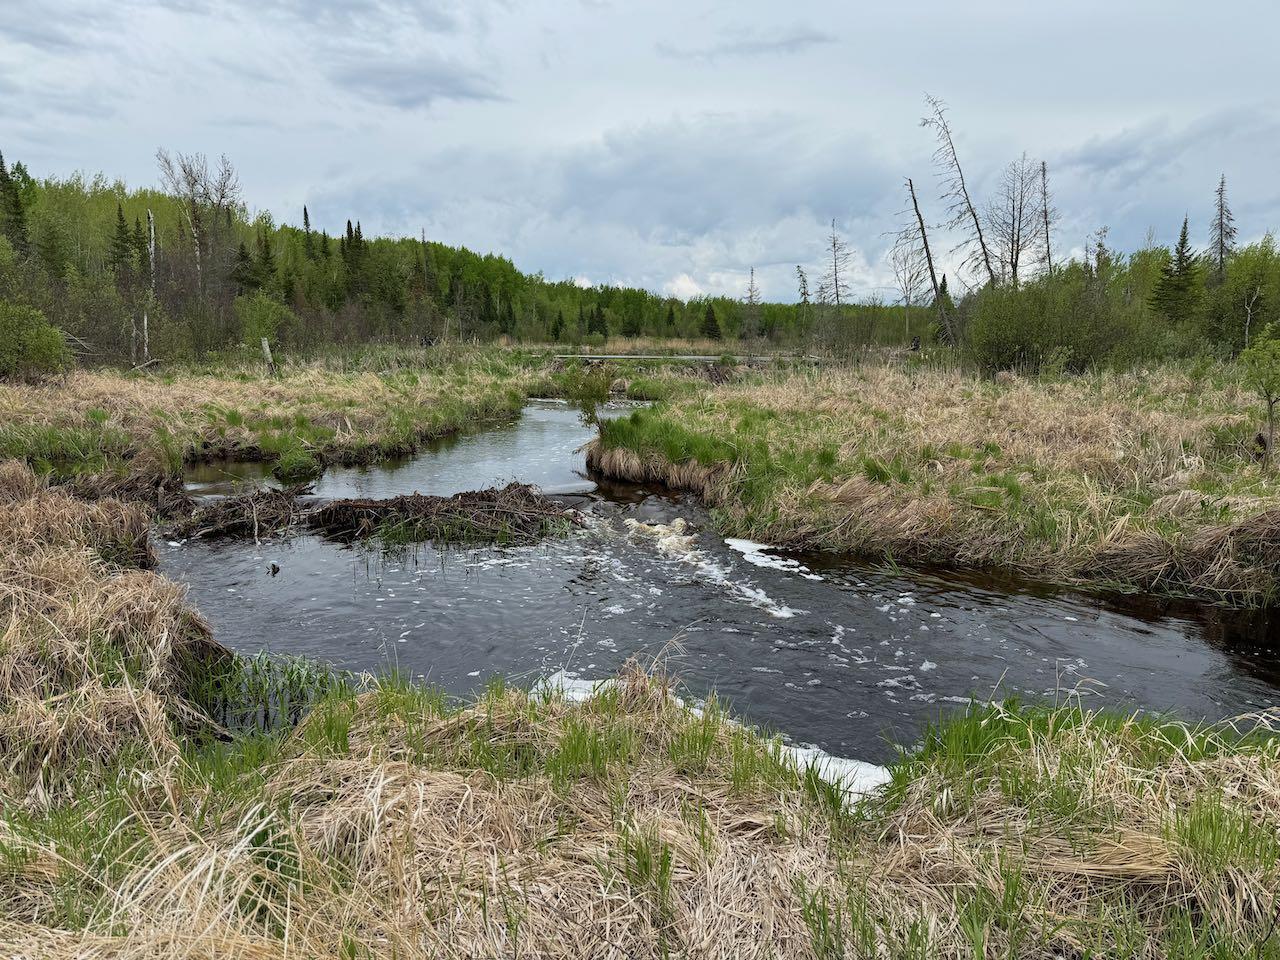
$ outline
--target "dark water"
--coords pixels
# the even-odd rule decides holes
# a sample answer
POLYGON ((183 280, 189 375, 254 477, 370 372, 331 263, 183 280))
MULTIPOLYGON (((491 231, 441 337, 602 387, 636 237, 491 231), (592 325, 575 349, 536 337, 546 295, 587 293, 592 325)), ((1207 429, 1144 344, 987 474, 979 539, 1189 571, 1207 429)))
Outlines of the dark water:
POLYGON ((495 674, 531 682, 562 669, 584 678, 606 677, 632 656, 664 658, 696 697, 713 689, 749 719, 840 755, 880 761, 892 755, 891 743, 911 743, 925 723, 975 696, 1054 698, 1076 690, 1088 703, 1153 709, 1192 719, 1226 717, 1280 703, 1280 660, 1267 617, 1237 618, 1216 612, 1139 610, 1078 596, 1037 592, 958 575, 883 570, 817 558, 784 558, 715 536, 696 502, 630 486, 596 485, 583 475, 580 447, 592 434, 571 408, 538 403, 516 425, 458 438, 404 464, 333 472, 318 487, 322 496, 386 496, 413 491, 445 494, 515 479, 535 481, 547 491, 570 493, 589 518, 587 528, 571 537, 530 547, 384 553, 346 547, 309 535, 264 543, 187 543, 163 549, 163 572, 190 585, 192 597, 224 642, 245 652, 261 649, 318 657, 355 670, 393 665, 464 694, 495 674), (669 524, 679 517, 694 525, 692 542, 626 523, 669 524))

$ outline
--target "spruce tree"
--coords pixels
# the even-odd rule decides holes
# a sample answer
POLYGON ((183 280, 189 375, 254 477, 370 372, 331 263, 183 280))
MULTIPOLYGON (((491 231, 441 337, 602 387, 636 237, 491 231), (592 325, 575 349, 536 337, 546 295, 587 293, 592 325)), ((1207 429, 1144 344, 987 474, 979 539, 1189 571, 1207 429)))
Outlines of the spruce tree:
POLYGON ((666 320, 666 332, 668 336, 672 335, 674 333, 676 325, 676 318, 674 309, 674 305, 669 303, 666 320))
POLYGON ((552 323, 549 332, 551 341, 555 342, 559 342, 563 336, 565 325, 564 315, 562 309, 558 309, 556 317, 552 323))
POLYGON ((721 339, 721 330, 712 304, 708 302, 705 310, 700 329, 701 334, 708 339, 717 340, 721 339))
POLYGON ((944 274, 939 285, 938 292, 933 308, 936 310, 940 307, 942 312, 946 315, 951 315, 954 311, 954 304, 949 294, 946 275, 944 274))
POLYGON ((118 202, 116 223, 109 250, 109 263, 118 283, 124 282, 132 271, 132 267, 135 261, 136 250, 133 237, 123 213, 122 207, 118 202))
POLYGON ((1180 323, 1190 319, 1193 307, 1195 276, 1195 256, 1189 241, 1188 221, 1185 216, 1178 242, 1169 261, 1163 268, 1153 294, 1153 305, 1168 321, 1180 323))
POLYGON ((314 255, 313 237, 312 234, 308 208, 304 203, 303 217, 304 231, 304 254, 308 260, 313 259, 314 255))
POLYGON ((1215 193, 1215 213, 1211 228, 1210 250, 1213 263, 1213 279, 1216 284, 1225 282, 1227 262, 1234 250, 1237 230, 1226 196, 1225 174, 1223 174, 1215 193))
POLYGON ((231 277, 237 286, 237 292, 242 294, 259 286, 259 281, 253 260, 243 239, 239 244, 231 273, 231 277))
MULTIPOLYGON (((14 249, 21 254, 26 254, 29 249, 24 205, 17 181, 10 174, 0 153, 0 235, 7 237, 14 249)), ((15 164, 15 171, 21 165, 15 164)))
POLYGON ((597 303, 595 306, 587 327, 588 334, 598 334, 603 338, 607 340, 608 334, 608 327, 607 320, 602 307, 597 303))

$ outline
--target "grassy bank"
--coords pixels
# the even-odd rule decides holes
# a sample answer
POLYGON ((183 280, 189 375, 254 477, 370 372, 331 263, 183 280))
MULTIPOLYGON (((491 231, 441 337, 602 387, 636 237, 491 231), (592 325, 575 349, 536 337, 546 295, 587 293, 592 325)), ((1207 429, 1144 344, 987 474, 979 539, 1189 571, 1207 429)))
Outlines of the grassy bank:
POLYGON ((38 957, 804 957, 1280 957, 1275 925, 1280 865, 1280 760, 1275 736, 1265 729, 1204 728, 1060 708, 977 707, 937 728, 895 765, 883 791, 856 798, 710 704, 698 711, 672 697, 668 679, 631 668, 580 703, 553 689, 532 694, 495 683, 466 703, 394 675, 380 679, 341 676, 316 665, 232 657, 215 642, 179 587, 150 572, 149 528, 139 507, 108 500, 85 504, 12 462, 0 466, 0 905, 0 943, 7 954, 38 957))
MULTIPOLYGON (((0 382, 0 458, 21 458, 40 470, 67 476, 157 478, 176 477, 184 463, 231 458, 270 461, 281 479, 299 481, 315 477, 326 465, 360 463, 411 453, 427 441, 488 421, 513 418, 529 396, 563 397, 588 404, 602 402, 613 394, 639 399, 669 399, 697 387, 696 373, 675 365, 588 368, 579 362, 556 363, 544 357, 499 349, 376 349, 360 355, 336 354, 284 365, 276 377, 251 360, 143 373, 78 370, 63 378, 36 385, 0 382)), ((105 480, 97 486, 121 494, 137 488, 120 489, 105 480)))
POLYGON ((615 479, 662 482, 701 493, 713 506, 724 531, 789 547, 834 550, 912 562, 1009 570, 1060 583, 1184 594, 1234 604, 1270 604, 1280 588, 1280 553, 1275 547, 1280 521, 1280 478, 1260 465, 1253 439, 1260 423, 1257 403, 1225 367, 1161 368, 1047 380, 983 380, 956 370, 886 364, 848 370, 763 376, 684 398, 605 425, 589 459, 615 479))

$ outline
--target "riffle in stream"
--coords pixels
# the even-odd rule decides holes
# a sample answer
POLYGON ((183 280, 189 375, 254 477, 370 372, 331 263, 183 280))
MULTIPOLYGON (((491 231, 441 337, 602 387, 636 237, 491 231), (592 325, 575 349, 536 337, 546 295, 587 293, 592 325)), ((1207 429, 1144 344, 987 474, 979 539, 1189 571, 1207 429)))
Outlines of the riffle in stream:
MULTIPOLYGON (((520 547, 384 549, 347 546, 308 534, 262 541, 172 542, 162 548, 161 570, 185 584, 221 640, 241 652, 269 651, 313 657, 359 672, 395 667, 463 695, 495 675, 531 684, 550 676, 578 691, 584 681, 609 677, 629 658, 661 659, 695 698, 711 691, 749 721, 834 754, 883 762, 917 739, 925 724, 975 698, 1059 699, 1078 694, 1086 705, 1165 711, 1188 720, 1227 718, 1280 703, 1280 670, 1269 617, 1185 608, 1147 608, 961 574, 883 569, 827 557, 794 556, 715 534, 696 500, 634 486, 595 483, 585 475, 581 447, 594 433, 576 410, 562 403, 534 400, 517 422, 436 443, 412 459, 329 471, 316 486, 317 497, 387 497, 413 492, 445 495, 521 480, 570 497, 589 522, 566 538, 520 547)), ((227 493, 232 479, 263 479, 260 466, 202 466, 187 478, 192 492, 227 493)))

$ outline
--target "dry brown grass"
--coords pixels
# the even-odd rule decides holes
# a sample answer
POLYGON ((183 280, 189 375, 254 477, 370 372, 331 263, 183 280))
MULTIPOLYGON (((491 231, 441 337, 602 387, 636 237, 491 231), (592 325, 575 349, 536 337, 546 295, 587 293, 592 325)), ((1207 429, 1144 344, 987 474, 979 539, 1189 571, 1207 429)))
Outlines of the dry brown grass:
POLYGON ((707 496, 734 532, 786 546, 840 550, 917 562, 1003 568, 1060 582, 1097 583, 1188 593, 1235 603, 1263 603, 1280 589, 1280 558, 1269 546, 1274 510, 1280 509, 1280 480, 1257 463, 1251 443, 1258 415, 1251 397, 1228 379, 1212 380, 1173 368, 1048 381, 983 382, 960 371, 883 366, 761 378, 675 401, 665 409, 607 428, 589 455, 593 466, 618 479, 665 482, 707 496))
POLYGON ((1239 740, 1227 729, 1202 731, 1070 711, 976 713, 902 766, 890 790, 858 808, 843 805, 770 746, 715 712, 696 714, 672 699, 664 683, 632 670, 582 705, 500 690, 457 712, 404 687, 326 702, 269 759, 246 774, 252 788, 205 788, 179 770, 169 791, 141 790, 133 814, 146 838, 115 870, 80 932, 55 931, 45 921, 57 908, 42 892, 69 868, 48 845, 30 840, 20 880, 0 881, 0 901, 16 909, 3 935, 51 955, 286 957, 877 958, 1001 956, 1029 960, 1085 956, 1183 957, 1210 943, 1225 957, 1255 946, 1262 959, 1278 955, 1267 943, 1280 873, 1280 772, 1274 739, 1239 740))
POLYGON ((0 504, 0 784, 0 796, 15 802, 44 804, 87 767, 110 768, 130 745, 144 744, 159 759, 177 755, 169 724, 206 724, 185 697, 196 663, 224 655, 201 618, 185 605, 185 589, 137 567, 150 564, 149 517, 140 507, 112 501, 86 503, 41 486, 26 469, 8 463, 0 468, 6 490, 30 490, 28 498, 0 504))
POLYGON ((105 471, 164 477, 173 474, 182 461, 230 456, 272 459, 286 449, 297 449, 329 461, 356 461, 384 452, 405 452, 429 437, 451 432, 471 421, 514 413, 533 375, 496 355, 459 356, 456 364, 433 369, 341 372, 318 366, 291 366, 278 378, 231 370, 212 372, 186 371, 173 376, 126 376, 110 371, 77 370, 64 379, 33 385, 0 383, 0 407, 7 414, 0 428, 0 454, 54 463, 70 472, 105 471))

